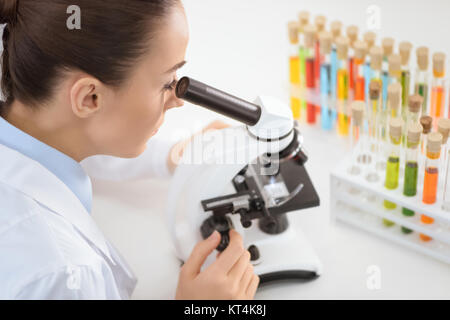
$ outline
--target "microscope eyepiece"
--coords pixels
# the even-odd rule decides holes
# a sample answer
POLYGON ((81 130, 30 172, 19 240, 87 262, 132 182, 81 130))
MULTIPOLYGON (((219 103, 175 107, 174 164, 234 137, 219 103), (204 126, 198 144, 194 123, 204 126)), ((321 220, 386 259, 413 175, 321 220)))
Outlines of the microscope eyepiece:
POLYGON ((177 83, 175 91, 177 97, 192 103, 206 108, 210 110, 244 123, 250 126, 255 125, 259 120, 261 116, 261 108, 257 105, 231 95, 188 77, 182 77, 177 83))

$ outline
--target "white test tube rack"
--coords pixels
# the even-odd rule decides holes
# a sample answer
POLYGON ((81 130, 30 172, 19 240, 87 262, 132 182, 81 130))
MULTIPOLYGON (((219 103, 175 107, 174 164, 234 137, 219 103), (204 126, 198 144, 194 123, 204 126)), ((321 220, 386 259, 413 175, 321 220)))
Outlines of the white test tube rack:
POLYGON ((423 186, 419 184, 423 179, 423 168, 420 164, 422 160, 419 160, 419 172, 417 192, 416 196, 410 197, 403 195, 404 166, 404 150, 402 150, 400 166, 398 188, 394 190, 389 190, 384 187, 385 177, 385 171, 377 170, 379 179, 375 182, 369 182, 366 178, 367 173, 375 171, 375 154, 371 154, 372 161, 365 168, 361 166, 361 173, 357 175, 348 172, 355 155, 349 156, 332 171, 330 178, 330 208, 332 220, 341 221, 390 241, 404 246, 450 264, 450 212, 442 210, 443 170, 440 171, 437 198, 435 204, 429 205, 422 203, 422 192, 423 186), (422 213, 435 219, 433 224, 423 224, 420 219, 422 213), (388 210, 382 205, 385 199, 397 204, 395 209, 388 210), (402 206, 415 212, 414 216, 409 217, 402 214, 402 206), (420 232, 432 238, 432 240, 425 242, 419 238, 420 232), (383 224, 383 218, 396 223, 388 227, 383 224), (412 233, 406 234, 402 232, 401 226, 411 229, 412 233))

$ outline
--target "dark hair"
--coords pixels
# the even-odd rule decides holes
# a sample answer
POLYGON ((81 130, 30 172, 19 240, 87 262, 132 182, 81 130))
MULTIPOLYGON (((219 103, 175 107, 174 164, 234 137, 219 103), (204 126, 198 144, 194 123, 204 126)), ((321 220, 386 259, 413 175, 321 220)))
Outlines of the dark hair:
POLYGON ((157 30, 157 26, 179 0, 30 0, 0 0, 0 24, 6 23, 3 35, 2 81, 1 86, 6 102, 0 104, 0 114, 3 108, 10 105, 15 99, 33 106, 38 102, 44 101, 50 97, 56 84, 65 70, 80 70, 95 77, 102 82, 108 85, 116 86, 122 83, 131 67, 148 48, 149 41, 157 30), (81 29, 70 30, 66 23, 71 14, 67 14, 70 5, 78 5, 81 13, 81 29))

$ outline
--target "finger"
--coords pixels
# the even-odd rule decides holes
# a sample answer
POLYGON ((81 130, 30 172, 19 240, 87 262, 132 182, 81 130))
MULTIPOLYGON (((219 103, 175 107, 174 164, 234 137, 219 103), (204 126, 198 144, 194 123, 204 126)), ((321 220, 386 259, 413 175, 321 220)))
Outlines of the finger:
POLYGON ((219 245, 220 241, 220 234, 215 230, 208 238, 198 243, 194 248, 190 256, 183 266, 184 272, 189 275, 193 276, 197 275, 200 271, 201 267, 207 258, 215 248, 219 245))
POLYGON ((246 249, 242 254, 238 261, 235 264, 230 270, 228 273, 229 277, 236 280, 236 283, 239 283, 249 264, 250 260, 250 254, 246 249))
POLYGON ((247 296, 251 299, 253 299, 259 284, 260 280, 260 279, 256 274, 254 275, 253 275, 252 279, 248 287, 246 292, 247 296))
POLYGON ((216 261, 216 264, 227 274, 234 265, 239 259, 244 251, 243 243, 241 235, 233 229, 229 230, 229 235, 230 239, 227 247, 220 255, 216 261))
POLYGON ((230 127, 230 125, 223 122, 219 120, 217 120, 212 122, 203 129, 203 132, 206 132, 210 130, 215 130, 224 129, 230 127))
POLYGON ((247 290, 254 275, 254 269, 252 265, 248 265, 246 270, 240 281, 240 287, 243 292, 246 293, 247 290))

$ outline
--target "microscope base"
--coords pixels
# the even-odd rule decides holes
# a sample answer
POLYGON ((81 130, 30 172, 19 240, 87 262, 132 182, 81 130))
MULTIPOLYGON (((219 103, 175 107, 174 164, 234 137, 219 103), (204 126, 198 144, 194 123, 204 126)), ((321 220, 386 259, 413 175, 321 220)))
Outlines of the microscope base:
POLYGON ((259 259, 253 262, 255 273, 259 275, 261 283, 289 279, 311 280, 316 278, 322 274, 322 265, 314 250, 299 228, 294 228, 291 224, 286 231, 276 235, 270 235, 261 231, 257 226, 253 226, 245 230, 245 237, 244 241, 247 248, 252 245, 257 246, 259 253, 259 259))

